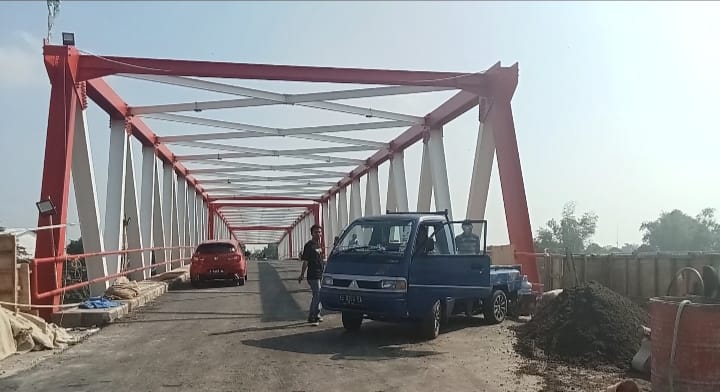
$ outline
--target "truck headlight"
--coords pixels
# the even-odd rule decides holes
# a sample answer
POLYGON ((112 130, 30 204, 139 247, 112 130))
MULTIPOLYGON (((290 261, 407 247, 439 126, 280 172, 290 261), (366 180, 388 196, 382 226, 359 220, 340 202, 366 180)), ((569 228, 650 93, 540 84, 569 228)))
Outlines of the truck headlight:
POLYGON ((327 286, 333 286, 333 278, 330 276, 324 276, 322 281, 322 285, 327 286))
POLYGON ((404 280, 383 280, 381 283, 381 288, 383 289, 400 290, 404 291, 407 290, 407 282, 404 280))

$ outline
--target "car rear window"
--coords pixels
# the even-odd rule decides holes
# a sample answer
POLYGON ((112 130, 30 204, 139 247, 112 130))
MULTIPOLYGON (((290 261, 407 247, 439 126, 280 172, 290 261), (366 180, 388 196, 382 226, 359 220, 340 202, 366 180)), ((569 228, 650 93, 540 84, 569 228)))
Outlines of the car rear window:
POLYGON ((209 243, 207 244, 202 244, 197 247, 196 253, 201 254, 211 254, 230 253, 235 253, 235 248, 232 244, 226 243, 209 243))

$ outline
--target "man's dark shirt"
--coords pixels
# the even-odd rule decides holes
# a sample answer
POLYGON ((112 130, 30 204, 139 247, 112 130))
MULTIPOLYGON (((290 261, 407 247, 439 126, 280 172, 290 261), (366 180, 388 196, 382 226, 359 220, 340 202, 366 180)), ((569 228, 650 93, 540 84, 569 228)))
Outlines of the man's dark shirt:
POLYGON ((306 280, 318 280, 322 278, 323 270, 324 269, 322 257, 322 250, 321 245, 311 240, 305 244, 301 257, 303 261, 307 261, 307 265, 306 280))
POLYGON ((463 234, 456 236, 456 244, 457 250, 459 254, 480 254, 480 240, 479 236, 473 233, 468 234, 464 233, 463 234))

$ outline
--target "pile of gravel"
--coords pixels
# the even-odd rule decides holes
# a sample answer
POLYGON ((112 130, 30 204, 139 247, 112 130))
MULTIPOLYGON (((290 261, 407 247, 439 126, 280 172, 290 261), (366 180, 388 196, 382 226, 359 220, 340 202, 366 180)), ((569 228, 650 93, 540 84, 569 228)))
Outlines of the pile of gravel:
POLYGON ((639 348, 643 335, 641 326, 645 325, 648 317, 646 312, 634 303, 597 282, 592 281, 579 286, 564 290, 560 295, 542 308, 530 322, 519 326, 516 330, 517 339, 516 350, 523 355, 533 358, 542 358, 589 366, 611 365, 623 369, 628 368, 633 357, 639 348))

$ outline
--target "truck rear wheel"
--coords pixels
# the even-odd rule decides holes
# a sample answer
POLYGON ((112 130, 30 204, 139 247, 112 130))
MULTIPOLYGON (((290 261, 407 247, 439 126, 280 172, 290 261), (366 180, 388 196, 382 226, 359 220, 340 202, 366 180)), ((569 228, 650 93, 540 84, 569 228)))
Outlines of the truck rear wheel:
POLYGON ((499 289, 494 291, 489 300, 484 302, 483 307, 484 318, 491 324, 498 324, 504 321, 507 315, 508 309, 508 301, 506 293, 502 290, 499 289))
POLYGON ((441 303, 438 299, 433 305, 427 317, 421 323, 421 329, 423 337, 430 340, 435 339, 439 335, 440 327, 442 316, 442 307, 441 303))
POLYGON ((342 312, 342 321, 344 328, 348 331, 358 331, 361 327, 363 319, 363 314, 354 312, 342 312))

